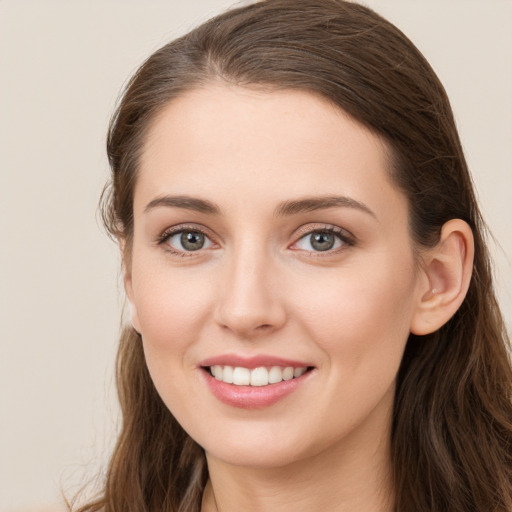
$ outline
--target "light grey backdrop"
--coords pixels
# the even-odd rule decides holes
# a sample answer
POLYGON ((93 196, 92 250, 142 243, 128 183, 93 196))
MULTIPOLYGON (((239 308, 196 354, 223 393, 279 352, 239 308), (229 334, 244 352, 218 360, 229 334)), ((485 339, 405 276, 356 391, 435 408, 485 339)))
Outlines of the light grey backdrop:
MULTIPOLYGON (((0 415, 0 512, 58 510, 59 488, 71 489, 105 460, 114 437, 117 410, 112 381, 113 359, 123 297, 119 290, 117 250, 101 231, 95 218, 96 202, 108 173, 103 144, 108 120, 122 84, 147 54, 233 2, 229 0, 88 0, 0 0, 0 415)), ((512 0, 367 0, 368 4, 397 24, 416 43, 437 70, 451 98, 485 215, 502 248, 493 248, 497 261, 497 284, 509 327, 512 321, 512 97, 512 0)))

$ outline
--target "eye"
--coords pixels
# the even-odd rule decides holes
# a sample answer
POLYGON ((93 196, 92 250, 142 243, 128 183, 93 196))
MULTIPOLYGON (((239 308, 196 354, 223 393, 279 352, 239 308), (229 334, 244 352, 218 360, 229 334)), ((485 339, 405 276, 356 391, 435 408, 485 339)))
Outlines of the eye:
POLYGON ((203 233, 197 230, 180 230, 168 235, 164 241, 173 249, 179 252, 191 252, 196 251, 210 247, 212 245, 212 241, 203 233))
POLYGON ((294 244, 293 248, 311 252, 323 252, 332 251, 342 247, 344 245, 352 245, 352 243, 347 236, 332 229, 322 229, 318 230, 313 230, 303 236, 294 244))

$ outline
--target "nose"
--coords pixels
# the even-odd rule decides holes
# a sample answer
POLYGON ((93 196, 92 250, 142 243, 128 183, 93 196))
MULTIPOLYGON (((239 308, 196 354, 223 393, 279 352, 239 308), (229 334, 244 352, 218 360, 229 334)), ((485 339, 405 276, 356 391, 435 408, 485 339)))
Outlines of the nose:
POLYGON ((215 320, 223 329, 228 330, 240 338, 253 338, 276 331, 286 323, 286 312, 282 297, 275 266, 264 255, 249 251, 239 251, 226 266, 226 272, 222 275, 217 295, 219 299, 215 312, 215 320))

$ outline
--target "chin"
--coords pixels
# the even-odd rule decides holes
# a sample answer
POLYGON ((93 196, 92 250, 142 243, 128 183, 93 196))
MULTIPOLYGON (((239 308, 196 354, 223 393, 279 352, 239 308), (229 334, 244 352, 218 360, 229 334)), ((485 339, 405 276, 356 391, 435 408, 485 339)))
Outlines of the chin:
POLYGON ((249 468, 268 469, 284 467, 320 453, 331 444, 327 439, 324 446, 319 443, 312 445, 309 436, 294 435, 286 428, 281 428, 277 434, 272 434, 278 427, 274 425, 271 430, 267 428, 254 429, 250 432, 245 432, 238 435, 232 434, 228 443, 225 436, 220 435, 218 439, 209 439, 201 444, 201 439, 197 440, 205 450, 207 458, 212 458, 227 464, 249 468))
POLYGON ((275 469, 284 467, 289 465, 295 463, 305 457, 305 454, 299 453, 296 448, 292 450, 281 447, 268 447, 262 448, 262 446, 252 447, 229 447, 225 446, 220 450, 206 451, 207 459, 213 458, 223 462, 225 464, 247 468, 260 469, 275 469))

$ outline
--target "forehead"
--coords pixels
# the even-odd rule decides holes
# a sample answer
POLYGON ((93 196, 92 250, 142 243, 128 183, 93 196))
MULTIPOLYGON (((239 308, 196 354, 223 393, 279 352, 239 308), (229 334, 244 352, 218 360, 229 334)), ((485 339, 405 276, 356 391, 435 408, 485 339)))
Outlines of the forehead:
POLYGON ((325 149, 341 143, 364 142, 381 152, 385 159, 388 152, 385 143, 340 108, 319 95, 300 90, 276 90, 272 91, 218 84, 212 84, 206 87, 190 90, 175 98, 162 108, 151 124, 144 151, 145 155, 159 150, 159 142, 169 143, 171 136, 178 144, 186 139, 187 147, 197 142, 203 149, 235 149, 238 142, 246 142, 253 145, 264 145, 265 154, 279 147, 280 151, 287 148, 304 156, 308 149, 301 145, 304 139, 314 143, 321 138, 325 149))
POLYGON ((294 196, 340 194, 362 198, 377 205, 383 200, 383 193, 401 196, 389 177, 389 153, 384 142, 355 120, 326 100, 308 92, 287 90, 267 92, 233 86, 214 85, 186 92, 166 105, 152 123, 142 153, 135 199, 137 204, 163 193, 216 196, 219 200, 245 197, 244 201, 254 200, 263 195, 268 200, 284 201, 294 196))

